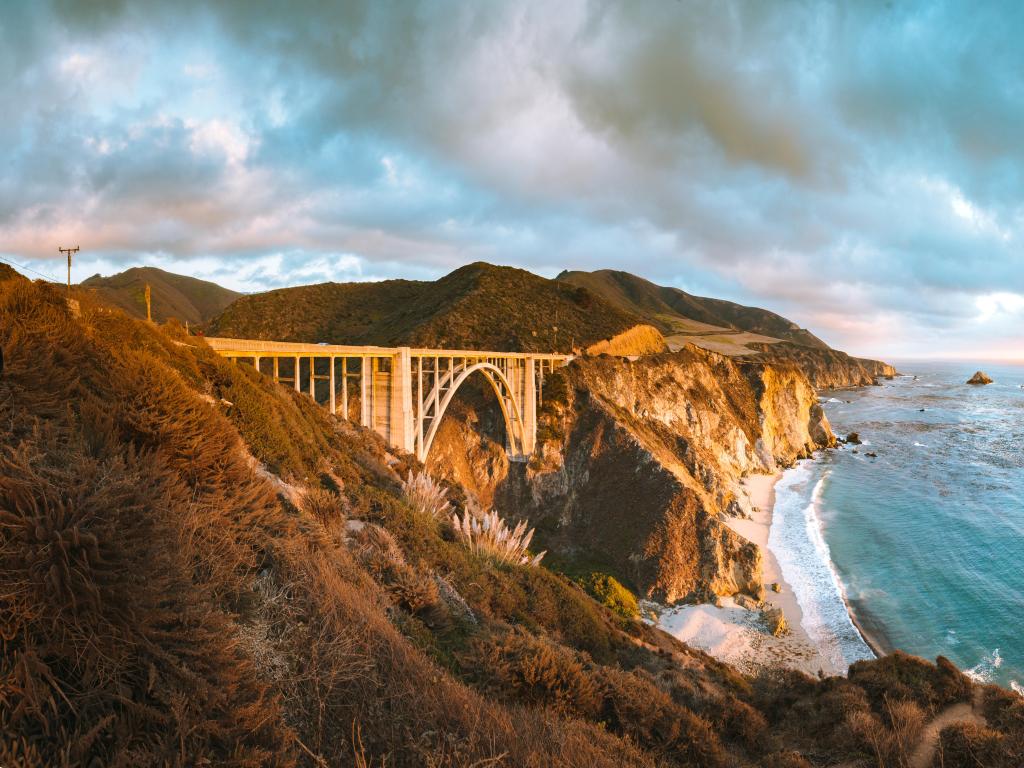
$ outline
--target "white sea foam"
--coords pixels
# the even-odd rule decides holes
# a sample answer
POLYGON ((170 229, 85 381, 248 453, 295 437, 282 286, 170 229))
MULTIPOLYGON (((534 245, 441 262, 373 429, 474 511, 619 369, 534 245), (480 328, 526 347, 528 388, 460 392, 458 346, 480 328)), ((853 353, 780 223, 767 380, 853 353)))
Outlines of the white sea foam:
POLYGON ((1024 686, 1012 679, 1009 684, 1012 690, 1019 695, 1024 696, 1024 686))
POLYGON ((991 653, 983 657, 981 661, 973 667, 964 670, 964 673, 973 680, 977 682, 984 683, 992 681, 995 671, 1002 666, 1003 660, 1001 656, 999 648, 995 648, 991 653))
POLYGON ((922 443, 916 441, 912 444, 916 447, 928 447, 928 446, 922 443))
POLYGON ((776 486, 776 499, 769 539, 769 546, 777 558, 785 580, 791 585, 802 612, 802 625, 821 653, 840 668, 844 668, 854 661, 875 657, 850 619, 842 584, 833 565, 828 545, 823 536, 819 510, 828 473, 822 474, 811 487, 817 473, 817 465, 812 461, 806 461, 787 471, 776 486))

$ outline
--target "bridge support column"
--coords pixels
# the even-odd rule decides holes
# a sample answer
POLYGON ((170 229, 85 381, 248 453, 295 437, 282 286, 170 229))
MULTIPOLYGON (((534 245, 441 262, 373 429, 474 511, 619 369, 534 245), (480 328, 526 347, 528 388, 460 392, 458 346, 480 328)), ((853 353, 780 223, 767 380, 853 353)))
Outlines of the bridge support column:
POLYGON ((535 363, 534 358, 528 357, 523 360, 524 369, 522 397, 520 401, 523 421, 522 451, 525 456, 529 456, 533 454, 536 448, 537 424, 537 397, 535 363))
POLYGON ((399 347, 398 352, 392 359, 390 382, 390 422, 389 427, 390 441, 396 448, 409 452, 415 452, 414 414, 412 404, 412 375, 410 347, 399 347))
POLYGON ((342 357, 342 406, 343 416, 347 421, 349 418, 348 401, 348 380, 347 357, 342 357))
POLYGON ((301 392, 300 381, 300 357, 295 355, 294 362, 294 388, 296 392, 301 392))
POLYGON ((335 359, 333 356, 329 358, 329 381, 330 393, 329 402, 330 412, 333 416, 336 412, 335 372, 335 359))
POLYGON ((361 361, 360 386, 360 422, 363 427, 372 428, 372 395, 373 389, 372 374, 372 366, 373 358, 362 356, 361 361))

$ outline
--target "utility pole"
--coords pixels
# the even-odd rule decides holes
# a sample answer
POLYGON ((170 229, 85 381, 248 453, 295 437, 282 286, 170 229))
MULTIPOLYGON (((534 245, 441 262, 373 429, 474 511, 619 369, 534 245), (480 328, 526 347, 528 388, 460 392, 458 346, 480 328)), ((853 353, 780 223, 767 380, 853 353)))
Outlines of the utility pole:
POLYGON ((151 323, 152 322, 151 309, 151 288, 148 282, 145 286, 145 298, 147 309, 147 321, 151 323))
POLYGON ((67 248, 59 247, 59 252, 67 254, 67 268, 68 272, 67 285, 68 296, 70 297, 71 289, 71 284, 70 280, 71 276, 71 272, 72 254, 79 252, 80 248, 76 246, 73 248, 67 248))

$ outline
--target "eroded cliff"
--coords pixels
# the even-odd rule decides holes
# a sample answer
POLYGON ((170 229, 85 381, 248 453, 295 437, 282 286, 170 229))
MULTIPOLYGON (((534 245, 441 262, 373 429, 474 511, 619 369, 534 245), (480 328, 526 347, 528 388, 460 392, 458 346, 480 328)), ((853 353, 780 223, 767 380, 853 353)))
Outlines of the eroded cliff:
POLYGON ((748 345, 760 351, 757 356, 769 361, 790 362, 798 366, 805 374, 813 386, 820 389, 834 389, 855 387, 876 384, 880 378, 891 378, 897 374, 896 369, 884 362, 863 358, 857 358, 839 350, 815 348, 789 343, 778 343, 774 344, 754 344, 748 345))
POLYGON ((639 592, 668 602, 744 592, 756 596, 762 595, 760 551, 721 522, 722 514, 744 512, 738 479, 748 472, 770 472, 835 441, 808 378, 794 364, 734 360, 689 346, 678 352, 649 356, 635 361, 606 357, 580 359, 549 380, 541 416, 540 453, 529 465, 505 464, 495 455, 502 430, 479 394, 470 395, 440 435, 431 467, 460 481, 506 513, 527 516, 538 525, 538 540, 567 563, 607 570, 632 584, 639 592), (450 461, 459 451, 469 459, 450 461))

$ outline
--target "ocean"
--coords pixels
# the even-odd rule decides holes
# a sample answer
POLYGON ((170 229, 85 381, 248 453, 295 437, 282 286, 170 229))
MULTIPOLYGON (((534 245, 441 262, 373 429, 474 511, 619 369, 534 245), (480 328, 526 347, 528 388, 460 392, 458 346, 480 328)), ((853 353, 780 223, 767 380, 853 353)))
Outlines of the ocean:
POLYGON ((806 630, 826 655, 844 664, 873 655, 863 635, 884 651, 896 648, 931 659, 943 654, 975 678, 1021 689, 1024 684, 1024 387, 1024 365, 907 362, 896 366, 905 375, 876 387, 822 393, 823 405, 837 435, 858 432, 864 444, 826 452, 787 471, 779 482, 769 544, 800 604, 806 630), (996 381, 988 386, 969 386, 964 383, 979 366, 996 381))

